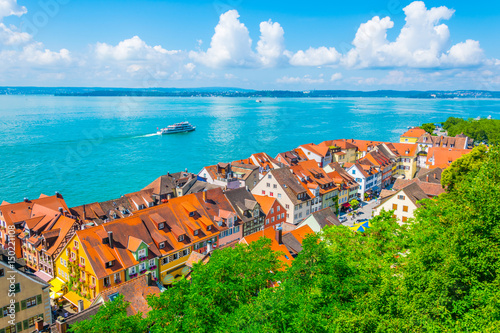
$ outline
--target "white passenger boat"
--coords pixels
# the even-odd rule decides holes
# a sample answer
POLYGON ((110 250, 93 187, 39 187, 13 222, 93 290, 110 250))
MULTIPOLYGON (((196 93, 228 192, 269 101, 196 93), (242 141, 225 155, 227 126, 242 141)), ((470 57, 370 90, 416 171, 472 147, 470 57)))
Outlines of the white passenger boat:
POLYGON ((157 133, 157 134, 161 135, 166 134, 170 134, 186 132, 190 132, 195 130, 197 126, 192 126, 189 122, 185 121, 187 122, 183 122, 167 126, 166 128, 159 129, 157 133))

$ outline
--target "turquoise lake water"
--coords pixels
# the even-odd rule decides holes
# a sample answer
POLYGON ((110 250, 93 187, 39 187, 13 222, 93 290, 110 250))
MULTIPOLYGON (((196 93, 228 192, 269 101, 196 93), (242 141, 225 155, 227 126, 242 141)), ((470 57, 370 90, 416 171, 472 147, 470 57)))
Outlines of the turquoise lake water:
POLYGON ((289 150, 301 144, 340 138, 349 138, 396 141, 408 126, 415 126, 425 122, 440 122, 451 116, 467 118, 480 116, 500 119, 500 100, 436 100, 365 98, 341 99, 263 99, 261 104, 246 98, 169 98, 10 96, 0 96, 0 201, 18 202, 25 197, 36 198, 42 193, 52 195, 57 191, 61 192, 69 206, 90 202, 109 200, 140 189, 162 174, 184 170, 196 173, 204 166, 248 157, 252 153, 264 151, 274 157, 279 152, 289 150), (153 135, 157 128, 181 121, 188 121, 197 127, 195 132, 161 136, 153 135))

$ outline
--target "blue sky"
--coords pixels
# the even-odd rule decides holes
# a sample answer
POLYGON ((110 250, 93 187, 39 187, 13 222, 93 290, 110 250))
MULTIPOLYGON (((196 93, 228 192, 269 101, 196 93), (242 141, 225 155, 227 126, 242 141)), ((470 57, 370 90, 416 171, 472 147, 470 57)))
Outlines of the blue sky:
POLYGON ((259 89, 341 89, 364 90, 391 89, 479 89, 500 90, 500 45, 496 36, 500 28, 500 3, 483 1, 402 1, 398 0, 374 1, 263 1, 259 0, 171 1, 148 0, 144 1, 0 0, 0 85, 147 87, 183 87, 226 86, 259 89))

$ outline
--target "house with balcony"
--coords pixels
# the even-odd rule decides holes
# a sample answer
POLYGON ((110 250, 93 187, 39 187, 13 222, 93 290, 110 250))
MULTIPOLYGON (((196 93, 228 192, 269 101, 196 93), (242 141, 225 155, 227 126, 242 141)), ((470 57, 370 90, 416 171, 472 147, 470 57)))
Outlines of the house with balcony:
POLYGON ((160 252, 144 223, 139 216, 134 216, 77 231, 65 246, 56 259, 56 278, 50 282, 54 290, 63 293, 63 297, 76 306, 81 302, 86 309, 90 305, 90 301, 106 289, 142 275, 148 272, 155 278, 159 276, 158 263, 160 252))

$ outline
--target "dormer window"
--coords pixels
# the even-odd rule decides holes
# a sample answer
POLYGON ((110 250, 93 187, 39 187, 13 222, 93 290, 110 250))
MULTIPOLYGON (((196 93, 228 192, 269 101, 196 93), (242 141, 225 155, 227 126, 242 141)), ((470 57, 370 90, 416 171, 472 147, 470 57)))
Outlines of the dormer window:
POLYGON ((114 262, 113 260, 111 261, 110 261, 105 264, 106 268, 109 268, 113 266, 114 262))
POLYGON ((190 212, 189 211, 189 216, 192 217, 196 214, 195 213, 194 211, 190 212))
POLYGON ((163 223, 159 223, 158 227, 160 230, 164 228, 164 223, 162 222, 163 223))
POLYGON ((159 244, 159 248, 161 249, 165 248, 165 243, 163 242, 159 244))
POLYGON ((207 229, 209 232, 212 228, 212 226, 210 225, 209 226, 208 224, 207 229))
POLYGON ((199 232, 197 231, 199 230, 194 230, 194 236, 197 236, 199 232))
POLYGON ((184 241, 184 235, 180 235, 178 238, 179 243, 180 242, 184 241))

